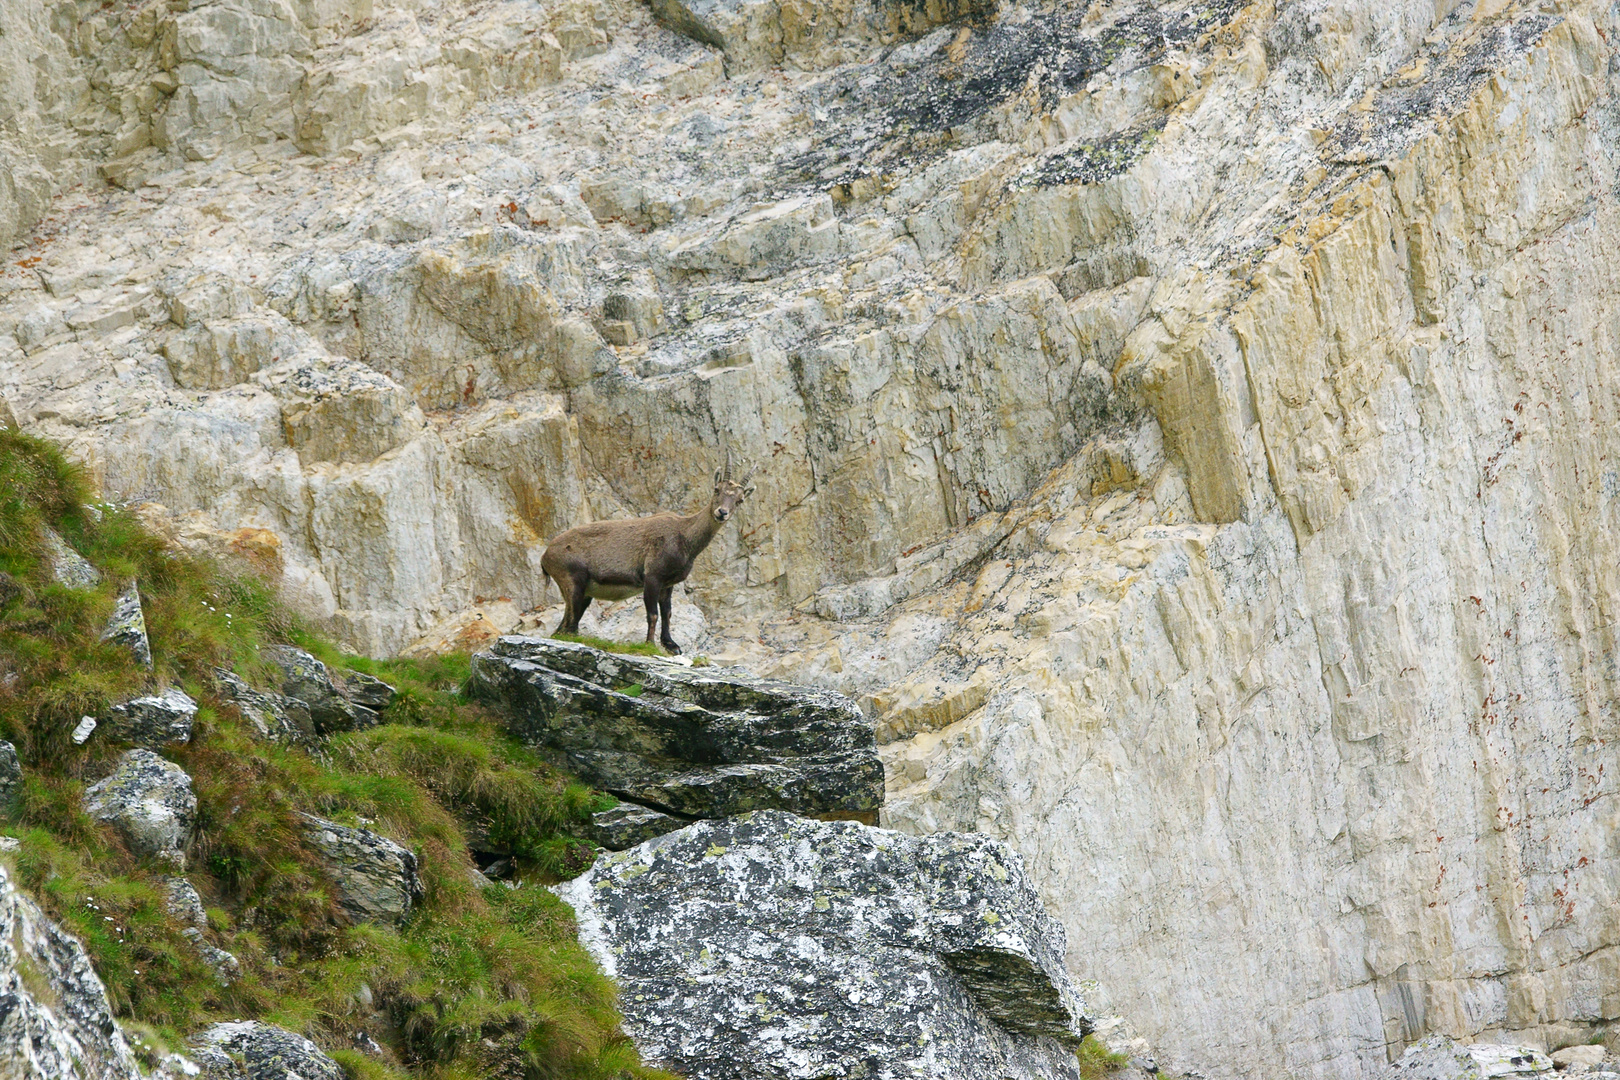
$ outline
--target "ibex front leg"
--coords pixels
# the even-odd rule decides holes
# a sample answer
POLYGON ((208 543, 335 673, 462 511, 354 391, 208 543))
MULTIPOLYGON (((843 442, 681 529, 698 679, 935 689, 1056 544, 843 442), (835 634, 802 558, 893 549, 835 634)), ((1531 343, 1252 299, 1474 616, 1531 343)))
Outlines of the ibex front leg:
POLYGON ((656 579, 649 577, 644 582, 644 600, 647 622, 646 642, 651 645, 655 639, 659 615, 659 601, 662 590, 656 579))
POLYGON ((662 622, 662 631, 661 644, 669 653, 678 655, 682 651, 679 645, 672 638, 670 627, 673 585, 663 588, 659 600, 662 622))

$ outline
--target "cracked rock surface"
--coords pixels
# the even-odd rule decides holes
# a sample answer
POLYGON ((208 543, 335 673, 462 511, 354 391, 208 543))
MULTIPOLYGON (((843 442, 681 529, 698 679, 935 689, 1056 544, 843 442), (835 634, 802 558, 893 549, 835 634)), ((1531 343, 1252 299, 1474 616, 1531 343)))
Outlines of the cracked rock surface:
POLYGON ((573 773, 620 798, 682 818, 721 817, 756 809, 785 809, 804 814, 873 819, 883 800, 883 774, 869 722, 851 700, 835 692, 750 678, 742 672, 680 666, 666 661, 605 652, 587 646, 541 638, 505 637, 474 659, 474 689, 506 714, 509 731, 524 741, 557 754, 573 773))
POLYGON ((1073 1047, 1093 1025, 1064 968, 1064 931, 1046 912, 1016 854, 987 837, 950 834, 916 838, 848 822, 817 822, 774 810, 700 823, 622 852, 602 856, 588 873, 555 889, 577 911, 583 941, 619 983, 626 1028, 648 1059, 699 1080, 761 1076, 820 1077, 858 1065, 870 1077, 1079 1078, 1073 1047))
POLYGON ((181 767, 146 749, 133 749, 122 755, 113 773, 84 791, 84 809, 93 817, 113 825, 136 855, 157 857, 183 869, 185 862, 184 848, 189 841, 197 809, 197 800, 189 777, 181 767))
POLYGON ((304 813, 306 841, 322 855, 339 893, 338 902, 355 920, 400 923, 423 895, 423 886, 418 875, 416 855, 397 843, 369 829, 347 826, 304 813))
POLYGON ((81 943, 48 919, 36 904, 16 887, 5 864, 0 863, 0 1075, 16 1080, 140 1080, 142 1074, 129 1045, 113 1017, 107 995, 81 943))

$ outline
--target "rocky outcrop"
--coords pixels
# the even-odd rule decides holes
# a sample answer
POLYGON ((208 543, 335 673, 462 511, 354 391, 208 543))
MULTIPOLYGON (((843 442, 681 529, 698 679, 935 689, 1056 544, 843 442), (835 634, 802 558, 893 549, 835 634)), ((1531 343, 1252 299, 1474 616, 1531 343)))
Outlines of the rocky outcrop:
POLYGON ((206 912, 199 894, 190 881, 182 877, 169 877, 164 882, 166 893, 165 906, 167 913, 185 926, 181 933, 193 942, 202 958, 215 971, 216 977, 222 985, 229 985, 240 976, 240 963, 233 954, 214 945, 204 938, 208 929, 206 912))
POLYGON ((101 636, 102 640, 128 649, 138 665, 148 670, 152 669, 153 661, 138 584, 132 581, 118 596, 114 609, 101 636))
POLYGON ((604 652, 587 646, 538 638, 505 637, 473 659, 473 691, 495 703, 507 717, 510 732, 527 743, 556 753, 573 773, 622 799, 680 817, 720 817, 756 809, 784 809, 807 815, 872 819, 882 802, 883 776, 869 723, 852 701, 837 693, 749 678, 740 672, 682 666, 664 660, 604 652))
POLYGON ((222 669, 215 669, 215 679, 223 694, 234 703, 259 737, 272 742, 306 743, 315 740, 315 731, 309 708, 303 701, 285 695, 256 690, 232 672, 222 669))
POLYGON ((964 1076, 1079 1078, 1074 1046, 1092 1024, 1064 969, 1064 931, 1047 913, 1015 853, 987 837, 947 834, 919 839, 847 822, 817 822, 770 810, 728 820, 698 823, 630 850, 601 857, 589 872, 555 890, 576 909, 582 939, 620 986, 626 1029, 648 1060, 699 1080, 775 1075, 821 1076, 861 1062, 873 1078, 964 1076))
POLYGON ((184 850, 191 837, 198 803, 188 775, 177 765, 146 749, 133 749, 122 755, 113 773, 84 791, 84 809, 94 818, 112 825, 135 855, 155 857, 182 869, 185 864, 184 850))
POLYGON ((325 860, 328 872, 338 889, 338 903, 354 920, 401 923, 423 896, 423 886, 418 875, 416 855, 394 842, 370 829, 346 826, 304 813, 305 839, 325 860))
POLYGON ((235 1021, 211 1025, 193 1038, 190 1047, 192 1057, 201 1068, 201 1080, 344 1080, 344 1070, 308 1039, 275 1025, 257 1021, 235 1021))
POLYGON ((105 737, 151 749, 157 749, 169 744, 182 744, 190 741, 198 704, 183 691, 172 687, 157 695, 139 697, 113 706, 108 720, 99 727, 105 737))
POLYGON ((281 690, 285 696, 302 703, 307 710, 315 732, 322 735, 371 727, 381 722, 380 712, 393 700, 394 689, 380 680, 357 672, 334 676, 324 664, 309 653, 291 646, 277 645, 264 648, 264 656, 278 666, 283 676, 281 690))
POLYGON ((17 889, 4 862, 0 862, 0 1074, 11 1080, 141 1080, 142 1073, 126 1039, 114 1019, 106 993, 81 943, 51 922, 31 899, 17 889))

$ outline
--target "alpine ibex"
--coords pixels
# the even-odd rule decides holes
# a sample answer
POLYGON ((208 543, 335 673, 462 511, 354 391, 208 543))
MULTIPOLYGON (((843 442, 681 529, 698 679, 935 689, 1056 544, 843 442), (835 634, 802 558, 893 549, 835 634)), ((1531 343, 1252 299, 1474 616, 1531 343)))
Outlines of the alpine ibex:
POLYGON ((577 634, 580 619, 592 600, 617 601, 642 593, 647 615, 647 642, 651 644, 661 613, 663 629, 659 642, 668 653, 681 653, 670 632, 672 588, 687 578, 695 560, 742 501, 754 492, 748 483, 756 470, 750 469, 740 482, 732 480, 729 451, 723 468, 715 471, 713 495, 705 508, 687 517, 667 512, 636 519, 599 522, 567 530, 550 542, 542 557, 542 570, 559 588, 567 610, 555 634, 577 634))

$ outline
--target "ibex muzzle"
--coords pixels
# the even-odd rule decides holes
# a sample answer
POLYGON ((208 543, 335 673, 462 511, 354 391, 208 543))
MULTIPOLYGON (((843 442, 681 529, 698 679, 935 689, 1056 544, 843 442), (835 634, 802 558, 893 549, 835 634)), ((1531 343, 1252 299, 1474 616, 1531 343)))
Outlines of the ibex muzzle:
POLYGON ((651 644, 661 615, 663 627, 659 642, 670 654, 682 651, 669 632, 673 587, 688 578, 695 560, 741 503, 752 494, 753 468, 739 482, 731 479, 731 459, 728 451, 724 468, 716 470, 712 498, 704 509, 686 516, 666 512, 643 518, 593 523, 568 530, 553 539, 542 556, 542 568, 563 594, 566 611, 556 633, 578 634, 579 620, 593 599, 615 601, 642 594, 647 614, 647 641, 651 644))

